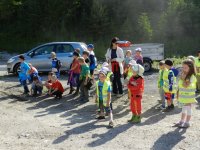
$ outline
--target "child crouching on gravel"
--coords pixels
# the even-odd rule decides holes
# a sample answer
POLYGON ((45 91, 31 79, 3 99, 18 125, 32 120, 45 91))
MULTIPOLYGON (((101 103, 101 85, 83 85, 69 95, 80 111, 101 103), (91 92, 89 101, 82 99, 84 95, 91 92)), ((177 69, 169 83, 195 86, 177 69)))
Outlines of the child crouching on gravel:
POLYGON ((131 101, 130 106, 132 113, 132 118, 127 122, 136 123, 140 123, 141 121, 141 111, 142 107, 141 105, 142 97, 144 89, 144 81, 143 77, 144 69, 141 65, 137 64, 136 64, 132 66, 132 72, 133 74, 129 81, 128 86, 129 92, 130 90, 131 101))
POLYGON ((56 97, 55 98, 61 99, 62 97, 63 91, 64 93, 64 89, 60 81, 57 79, 56 75, 52 75, 51 79, 52 83, 51 87, 49 91, 49 95, 55 95, 56 97))
POLYGON ((33 80, 31 90, 31 95, 33 96, 37 96, 38 94, 38 96, 42 95, 43 85, 40 77, 38 76, 33 76, 33 80))
POLYGON ((183 67, 182 73, 179 80, 177 96, 178 102, 182 104, 182 113, 180 122, 175 125, 175 126, 183 128, 186 128, 190 126, 189 120, 190 121, 192 113, 192 105, 197 102, 196 101, 195 97, 196 85, 197 81, 195 75, 195 71, 193 62, 190 60, 184 60, 182 64, 182 69, 183 67))
POLYGON ((114 124, 113 123, 112 105, 111 100, 111 85, 110 81, 108 81, 106 80, 107 76, 107 73, 103 71, 100 71, 99 75, 99 79, 96 83, 96 102, 98 106, 99 109, 100 107, 100 113, 99 117, 95 118, 98 119, 105 119, 104 110, 109 114, 110 119, 109 123, 109 127, 112 128, 114 124))
POLYGON ((44 83, 46 84, 44 84, 47 89, 48 89, 48 94, 51 87, 52 83, 51 77, 56 74, 53 72, 49 72, 48 75, 48 80, 44 83))

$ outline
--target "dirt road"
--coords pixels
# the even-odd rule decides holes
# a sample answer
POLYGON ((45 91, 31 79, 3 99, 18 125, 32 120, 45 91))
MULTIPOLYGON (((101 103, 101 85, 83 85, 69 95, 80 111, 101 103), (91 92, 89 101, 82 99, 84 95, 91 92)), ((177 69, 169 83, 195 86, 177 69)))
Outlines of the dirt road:
MULTIPOLYGON (((95 120, 95 115, 96 107, 94 103, 94 99, 92 99, 87 103, 81 103, 78 99, 78 97, 67 96, 68 90, 66 91, 62 100, 55 100, 55 99, 43 96, 36 98, 26 97, 28 98, 19 97, 22 91, 22 87, 20 87, 16 76, 8 75, 5 71, 5 63, 1 61, 0 70, 0 114, 1 118, 0 125, 0 150, 72 150, 87 149, 120 150, 125 149, 150 150, 168 150, 172 149, 191 150, 200 150, 200 131, 199 127, 200 121, 200 106, 196 105, 193 112, 192 127, 186 130, 182 130, 172 127, 173 123, 179 121, 181 109, 177 108, 172 112, 162 113, 154 108, 157 106, 158 94, 156 84, 157 73, 145 75, 145 91, 143 101, 143 113, 142 124, 134 125, 127 123, 127 121, 131 116, 126 95, 119 99, 113 99, 114 111, 114 118, 115 126, 112 130, 107 128, 108 120, 102 121, 95 120)), ((62 75, 62 81, 66 88, 66 77, 62 75)), ((44 81, 47 75, 43 75, 43 79, 44 81)))

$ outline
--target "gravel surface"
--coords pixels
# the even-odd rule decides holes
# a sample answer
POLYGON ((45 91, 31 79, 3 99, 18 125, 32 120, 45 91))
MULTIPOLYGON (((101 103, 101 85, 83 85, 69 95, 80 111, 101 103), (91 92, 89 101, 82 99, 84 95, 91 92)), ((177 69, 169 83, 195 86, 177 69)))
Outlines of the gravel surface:
MULTIPOLYGON (((155 72, 149 73, 145 75, 145 91, 143 101, 143 108, 142 123, 135 125, 127 123, 127 121, 131 116, 127 95, 125 95, 119 99, 113 97, 113 101, 114 111, 113 109, 115 126, 112 130, 107 128, 108 120, 100 121, 95 120, 96 107, 94 103, 94 99, 92 96, 89 102, 85 103, 81 103, 78 97, 68 96, 67 75, 62 75, 61 80, 66 89, 63 99, 59 100, 56 100, 52 97, 46 97, 45 94, 37 98, 20 96, 22 92, 22 88, 19 84, 17 77, 12 75, 8 75, 5 71, 5 61, 1 61, 0 66, 0 114, 1 118, 0 125, 0 150, 72 150, 86 149, 119 150, 129 149, 144 150, 168 150, 172 149, 179 150, 200 150, 200 132, 199 128, 200 120, 200 108, 199 104, 195 105, 194 107, 192 119, 192 126, 186 130, 172 127, 180 118, 181 109, 176 107, 174 111, 166 113, 164 113, 154 108, 158 106, 157 100, 159 99, 156 80, 159 73, 155 72)), ((42 73, 43 80, 45 80, 47 75, 42 73)))

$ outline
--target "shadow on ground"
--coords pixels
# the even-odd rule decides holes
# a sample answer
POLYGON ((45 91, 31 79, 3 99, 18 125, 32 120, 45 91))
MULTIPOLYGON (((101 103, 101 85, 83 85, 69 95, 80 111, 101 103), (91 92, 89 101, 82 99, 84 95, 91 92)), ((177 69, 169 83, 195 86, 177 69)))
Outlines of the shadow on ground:
POLYGON ((182 129, 176 128, 175 130, 167 133, 168 134, 163 134, 160 138, 155 141, 153 146, 152 149, 153 150, 169 150, 174 149, 172 148, 178 144, 178 143, 184 139, 185 139, 184 133, 186 133, 186 129, 182 129))

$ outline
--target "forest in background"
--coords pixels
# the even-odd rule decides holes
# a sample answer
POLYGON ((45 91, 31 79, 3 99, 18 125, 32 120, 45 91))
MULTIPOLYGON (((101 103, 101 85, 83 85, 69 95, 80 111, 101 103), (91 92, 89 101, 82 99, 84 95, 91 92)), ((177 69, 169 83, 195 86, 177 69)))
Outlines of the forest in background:
POLYGON ((181 57, 187 55, 196 55, 196 51, 200 49, 200 0, 0 0, 0 51, 5 50, 11 52, 23 52, 40 44, 55 41, 81 41, 87 43, 94 43, 96 52, 98 57, 103 57, 106 50, 109 46, 111 38, 115 36, 119 37, 122 40, 128 40, 134 43, 145 43, 149 42, 165 44, 165 57, 181 57))

